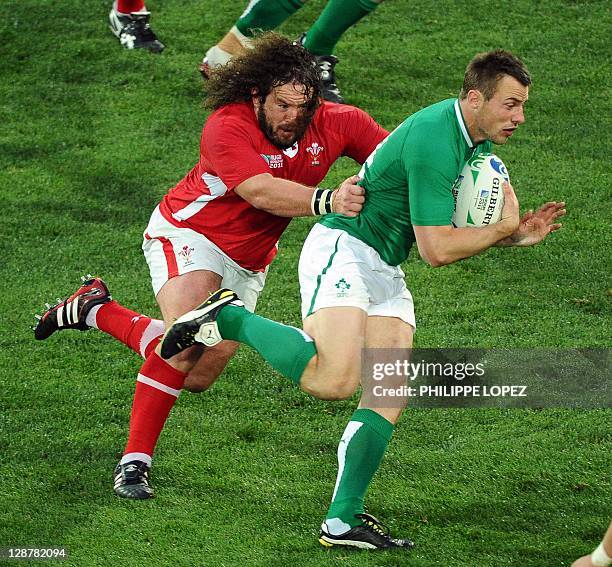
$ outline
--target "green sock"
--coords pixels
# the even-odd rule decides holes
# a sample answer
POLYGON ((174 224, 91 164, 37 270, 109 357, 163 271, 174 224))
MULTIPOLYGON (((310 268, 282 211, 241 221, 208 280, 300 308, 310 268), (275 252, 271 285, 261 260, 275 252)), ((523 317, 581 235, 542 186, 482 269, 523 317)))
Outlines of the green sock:
POLYGON ((393 424, 371 409, 357 409, 354 413, 344 432, 338 447, 338 458, 339 468, 335 491, 326 518, 326 523, 331 532, 338 535, 362 523, 354 514, 364 513, 364 497, 367 489, 379 466, 394 429, 393 424))
POLYGON ((251 38, 256 30, 268 31, 276 28, 290 16, 303 6, 302 0, 251 0, 243 13, 235 24, 239 31, 244 35, 251 38))
POLYGON ((323 11, 308 32, 304 42, 304 47, 314 55, 331 55, 337 42, 345 31, 377 7, 378 3, 371 0, 330 0, 323 11))
POLYGON ((308 363, 317 352, 313 339, 299 329, 269 320, 254 314, 242 307, 229 305, 220 310, 217 319, 218 328, 223 338, 240 342, 249 345, 254 349, 276 370, 297 385, 308 363))

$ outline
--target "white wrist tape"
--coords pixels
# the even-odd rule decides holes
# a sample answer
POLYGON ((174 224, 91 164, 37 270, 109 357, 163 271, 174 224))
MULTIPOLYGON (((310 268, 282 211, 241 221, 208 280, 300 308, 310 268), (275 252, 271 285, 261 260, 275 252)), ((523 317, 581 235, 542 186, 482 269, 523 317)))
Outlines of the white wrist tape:
POLYGON ((608 556, 605 550, 602 542, 595 550, 591 555, 591 560, 592 564, 596 567, 608 567, 612 562, 612 557, 608 556))
POLYGON ((313 215, 317 216, 330 213, 332 212, 332 200, 333 190, 316 188, 312 195, 311 204, 311 208, 313 215))

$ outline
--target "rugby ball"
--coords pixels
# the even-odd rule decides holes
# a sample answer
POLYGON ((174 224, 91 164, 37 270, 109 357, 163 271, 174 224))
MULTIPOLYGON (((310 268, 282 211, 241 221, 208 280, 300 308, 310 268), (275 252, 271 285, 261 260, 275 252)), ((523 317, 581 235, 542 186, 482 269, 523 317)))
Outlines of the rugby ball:
POLYGON ((496 155, 488 153, 482 153, 474 156, 468 160, 452 188, 455 206, 452 222, 455 227, 478 227, 490 225, 499 221, 504 203, 503 182, 509 180, 508 172, 504 164, 496 155))

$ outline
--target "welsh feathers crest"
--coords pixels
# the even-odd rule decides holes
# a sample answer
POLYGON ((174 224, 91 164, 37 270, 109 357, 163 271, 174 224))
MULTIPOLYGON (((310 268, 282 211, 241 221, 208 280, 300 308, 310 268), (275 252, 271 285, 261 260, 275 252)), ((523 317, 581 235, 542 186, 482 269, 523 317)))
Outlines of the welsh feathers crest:
POLYGON ((310 165, 315 166, 320 164, 318 157, 324 151, 324 147, 320 145, 317 142, 314 142, 305 150, 312 155, 312 161, 310 165))
POLYGON ((315 159, 324 149, 324 147, 319 145, 317 142, 313 142, 307 149, 307 152, 311 153, 315 159))

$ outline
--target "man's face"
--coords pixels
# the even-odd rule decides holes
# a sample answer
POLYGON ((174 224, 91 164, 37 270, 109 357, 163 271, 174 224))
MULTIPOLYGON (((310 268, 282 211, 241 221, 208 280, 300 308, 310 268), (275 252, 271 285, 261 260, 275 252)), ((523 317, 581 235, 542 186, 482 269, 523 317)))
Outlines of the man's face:
POLYGON ((309 108, 309 101, 306 95, 304 86, 296 83, 289 83, 273 88, 262 103, 258 96, 253 95, 253 103, 260 127, 268 139, 277 147, 281 149, 287 149, 303 136, 314 114, 309 108))
POLYGON ((524 105, 528 98, 528 87, 523 85, 513 77, 505 75, 498 81, 496 90, 492 98, 485 101, 482 94, 476 91, 481 97, 474 111, 476 131, 474 137, 477 142, 488 138, 496 144, 505 144, 517 127, 525 121, 524 110, 524 105))

